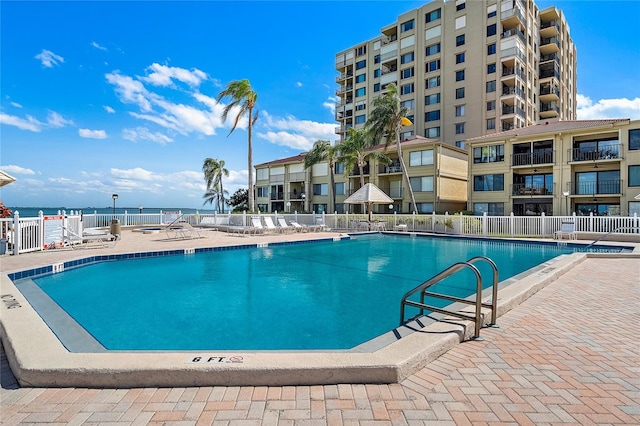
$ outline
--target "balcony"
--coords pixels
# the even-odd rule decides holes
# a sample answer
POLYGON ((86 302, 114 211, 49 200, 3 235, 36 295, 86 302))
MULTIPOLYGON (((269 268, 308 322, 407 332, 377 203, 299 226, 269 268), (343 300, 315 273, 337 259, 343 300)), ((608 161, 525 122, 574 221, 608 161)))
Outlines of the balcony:
POLYGON ((306 179, 306 172, 292 172, 294 173, 289 173, 289 182, 304 182, 306 179))
POLYGON ((560 52, 560 40, 556 37, 551 37, 547 38, 541 37, 540 41, 540 45, 539 49, 541 54, 545 54, 545 55, 560 52))
POLYGON ((349 72, 345 73, 341 73, 340 75, 336 76, 336 83, 339 83, 344 80, 348 78, 352 78, 353 77, 353 73, 352 72, 349 72))
POLYGON ((526 81, 526 75, 524 71, 520 68, 512 67, 508 67, 510 68, 503 68, 502 73, 502 77, 504 77, 517 76, 526 81))
POLYGON ((279 183, 283 183, 285 180, 285 175, 283 174, 272 174, 269 179, 270 183, 275 184, 279 183))
POLYGON ((508 37, 517 36, 523 43, 527 43, 524 35, 520 29, 518 28, 513 28, 503 32, 501 35, 501 39, 510 38, 508 37))
MULTIPOLYGON (((358 167, 356 166, 352 171, 350 174, 350 177, 359 177, 360 175, 360 171, 358 167)), ((365 165, 363 169, 363 175, 365 176, 369 175, 370 171, 369 165, 365 165)))
POLYGON ((539 115, 540 113, 540 118, 549 118, 556 117, 560 114, 560 110, 558 105, 554 102, 549 102, 551 103, 542 103, 540 104, 540 108, 539 115))
POLYGON ((531 152, 512 154, 511 159, 511 166, 527 166, 547 164, 554 164, 554 151, 551 149, 541 149, 539 150, 535 150, 531 152))
POLYGON ((571 195, 586 195, 590 196, 601 195, 615 195, 620 196, 623 181, 620 179, 614 179, 612 180, 604 180, 584 182, 569 182, 569 184, 571 195))
POLYGON ((555 53, 551 54, 543 55, 540 56, 540 63, 541 65, 551 61, 555 62, 556 66, 558 66, 560 62, 559 56, 555 53))
POLYGON ((351 91, 353 90, 353 86, 352 85, 349 85, 341 87, 337 89, 336 88, 335 94, 338 96, 340 96, 349 91, 351 91))
POLYGON ((554 191, 552 186, 552 189, 547 186, 542 185, 512 184, 512 188, 511 193, 512 196, 552 196, 554 191))
POLYGON ((502 25, 508 27, 520 24, 526 25, 526 20, 524 14, 519 6, 502 11, 500 17, 502 25))
POLYGON ((299 192, 295 190, 294 191, 289 193, 288 196, 289 196, 289 200, 294 201, 300 201, 305 199, 305 193, 303 192, 299 192))
POLYGON ((616 160, 621 158, 622 144, 608 144, 602 148, 590 150, 583 148, 572 148, 570 154, 571 161, 575 162, 582 161, 616 160))
POLYGON ((270 200, 274 201, 283 200, 284 200, 284 192, 271 192, 270 196, 270 200))
POLYGON ((382 164, 378 166, 378 174, 389 174, 400 173, 402 172, 402 168, 400 162, 398 161, 399 162, 394 162, 390 165, 386 165, 382 164))
POLYGON ((555 101, 559 100, 559 95, 560 95, 558 86, 547 84, 540 86, 539 97, 540 100, 549 103, 555 103, 555 101))
POLYGON ((524 109, 518 106, 512 105, 504 105, 501 110, 501 115, 509 115, 514 114, 518 115, 523 118, 525 118, 525 113, 524 109))
POLYGON ((552 20, 553 21, 541 22, 540 28, 540 36, 550 38, 560 33, 560 27, 558 21, 552 20))

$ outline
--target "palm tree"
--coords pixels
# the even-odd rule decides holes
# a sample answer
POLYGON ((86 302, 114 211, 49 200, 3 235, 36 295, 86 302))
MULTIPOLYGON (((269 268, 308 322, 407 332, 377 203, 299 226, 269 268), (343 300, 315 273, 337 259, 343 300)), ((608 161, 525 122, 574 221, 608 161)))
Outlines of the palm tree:
POLYGON ((337 160, 344 165, 345 175, 349 175, 354 168, 358 167, 360 178, 360 187, 365 186, 364 177, 364 168, 368 160, 375 159, 385 164, 389 164, 392 162, 390 158, 382 152, 373 149, 373 140, 365 129, 358 129, 350 128, 347 139, 339 145, 340 155, 337 160))
POLYGON ((222 115, 222 120, 226 121, 229 112, 235 107, 239 107, 239 111, 235 118, 234 123, 229 135, 235 130, 240 120, 243 116, 248 115, 248 185, 249 211, 255 211, 252 154, 252 129, 258 117, 258 110, 254 111, 257 99, 257 93, 252 90, 250 83, 246 78, 245 80, 232 81, 217 95, 217 103, 226 97, 230 97, 231 101, 224 109, 222 115))
POLYGON ((373 108, 369 116, 366 124, 371 136, 374 141, 380 141, 385 137, 385 150, 394 140, 396 145, 398 155, 407 187, 409 191, 414 213, 416 209, 416 204, 407 169, 402 154, 400 139, 400 129, 403 124, 403 120, 408 121, 406 117, 408 109, 400 106, 400 99, 395 84, 389 84, 385 94, 373 100, 372 104, 373 108))
POLYGON ((207 186, 207 192, 204 196, 205 200, 204 205, 208 202, 212 204, 215 199, 219 211, 224 212, 224 207, 225 201, 224 196, 225 192, 223 186, 222 177, 224 176, 229 177, 229 171, 225 167, 225 161, 211 158, 205 158, 202 169, 204 174, 204 178, 207 186))
POLYGON ((305 170, 316 164, 323 162, 327 162, 330 170, 330 196, 332 200, 334 210, 336 205, 335 182, 334 175, 335 169, 335 165, 337 161, 339 152, 339 145, 332 145, 328 140, 319 140, 314 143, 313 149, 305 155, 304 164, 305 170))

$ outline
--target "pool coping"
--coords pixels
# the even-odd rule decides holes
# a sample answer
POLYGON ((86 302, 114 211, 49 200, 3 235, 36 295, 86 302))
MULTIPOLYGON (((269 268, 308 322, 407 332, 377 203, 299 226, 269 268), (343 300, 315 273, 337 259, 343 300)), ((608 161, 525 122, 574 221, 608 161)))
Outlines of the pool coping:
MULTIPOLYGON (((0 297, 3 301, 0 334, 11 369, 22 387, 103 387, 116 388, 182 386, 226 386, 259 385, 268 386, 355 383, 397 383, 414 373, 456 345, 471 338, 473 334, 473 323, 452 318, 433 323, 390 344, 371 352, 301 351, 220 351, 69 353, 5 273, 0 278, 0 297)), ((498 295, 498 318, 589 257, 640 258, 637 248, 633 253, 576 253, 555 258, 505 288, 500 288, 498 295)), ((485 311, 485 320, 490 320, 485 311)))

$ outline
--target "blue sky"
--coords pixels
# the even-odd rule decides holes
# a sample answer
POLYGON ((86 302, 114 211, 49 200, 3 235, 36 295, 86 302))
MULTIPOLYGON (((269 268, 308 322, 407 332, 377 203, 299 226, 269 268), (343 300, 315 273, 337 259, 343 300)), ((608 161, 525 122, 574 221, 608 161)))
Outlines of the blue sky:
MULTIPOLYGON (((254 129, 254 165, 308 150, 317 139, 336 140, 333 106, 335 99, 335 53, 378 35, 380 28, 394 22, 399 14, 423 5, 422 1, 317 1, 79 2, 0 2, 0 141, 0 169, 16 177, 17 181, 0 189, 0 197, 7 206, 84 208, 111 206, 111 193, 119 193, 118 206, 202 208, 205 188, 201 168, 205 157, 222 159, 231 173, 224 186, 232 193, 247 184, 246 123, 228 137, 231 121, 223 123, 219 117, 225 103, 215 104, 215 97, 229 81, 248 78, 258 95, 259 118, 254 129)), ((578 118, 640 118, 640 38, 637 34, 640 1, 544 1, 537 2, 541 8, 554 5, 565 12, 578 53, 578 118)))

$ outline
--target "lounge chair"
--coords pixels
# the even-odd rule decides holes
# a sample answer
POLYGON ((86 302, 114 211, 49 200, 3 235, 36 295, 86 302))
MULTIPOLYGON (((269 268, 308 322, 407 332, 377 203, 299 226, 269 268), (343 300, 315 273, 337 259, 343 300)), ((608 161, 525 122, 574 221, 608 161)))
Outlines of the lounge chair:
POLYGON ((278 229, 270 216, 266 216, 265 215, 264 220, 266 227, 266 231, 269 232, 278 232, 278 229))
POLYGON ((296 231, 301 232, 310 232, 320 230, 319 226, 313 225, 309 226, 304 224, 299 224, 298 222, 292 221, 290 223, 294 228, 296 231))
POLYGON ((326 225, 322 216, 316 216, 315 219, 315 225, 319 230, 324 231, 329 231, 332 229, 326 225))
POLYGON ((260 217, 252 217, 251 220, 251 225, 254 229, 256 234, 259 233, 264 233, 266 232, 266 228, 262 225, 262 222, 260 217))
POLYGON ((63 231, 62 236, 62 245, 71 247, 72 249, 85 247, 93 243, 98 243, 101 247, 106 248, 111 244, 115 245, 119 237, 108 233, 95 233, 79 235, 79 234, 66 227, 62 227, 63 231))
POLYGON ((562 222, 560 231, 554 231, 554 239, 563 239, 566 235, 568 240, 573 240, 577 239, 577 235, 575 231, 575 222, 562 222))
POLYGON ((278 218, 278 230, 283 233, 288 232, 295 232, 296 230, 293 226, 289 226, 286 221, 285 218, 278 218))
POLYGON ((166 230, 167 236, 172 239, 185 239, 202 238, 200 231, 192 226, 192 225, 185 221, 179 221, 166 226, 166 230))

